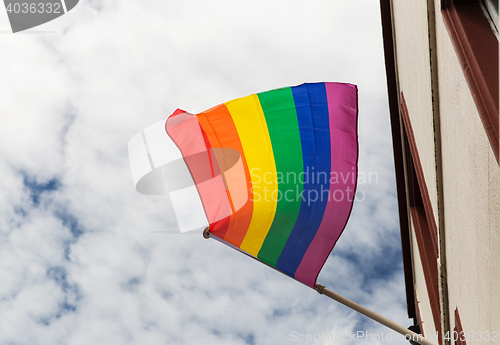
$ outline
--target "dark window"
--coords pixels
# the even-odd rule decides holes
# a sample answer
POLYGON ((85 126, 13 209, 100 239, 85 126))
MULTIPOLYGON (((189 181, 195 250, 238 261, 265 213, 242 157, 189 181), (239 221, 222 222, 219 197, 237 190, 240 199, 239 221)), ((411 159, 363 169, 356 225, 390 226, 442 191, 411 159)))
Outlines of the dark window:
POLYGON ((498 17, 498 0, 484 0, 480 2, 476 0, 442 0, 442 15, 450 37, 463 70, 466 79, 493 151, 498 162, 499 158, 499 81, 498 52, 499 48, 498 39, 490 21, 485 14, 485 7, 490 15, 498 17))

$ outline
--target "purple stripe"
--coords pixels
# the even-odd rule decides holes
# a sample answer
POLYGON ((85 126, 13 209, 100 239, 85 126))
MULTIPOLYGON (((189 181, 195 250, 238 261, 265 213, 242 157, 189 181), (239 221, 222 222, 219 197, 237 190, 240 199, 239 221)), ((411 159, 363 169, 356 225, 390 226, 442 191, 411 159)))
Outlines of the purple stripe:
POLYGON ((331 147, 331 167, 332 175, 329 198, 321 224, 315 236, 305 254, 295 274, 295 278, 309 286, 314 287, 318 275, 327 258, 344 229, 351 211, 356 188, 357 176, 358 145, 357 136, 357 88, 353 84, 325 83, 327 94, 330 125, 331 147), (339 180, 334 180, 336 175, 339 180))

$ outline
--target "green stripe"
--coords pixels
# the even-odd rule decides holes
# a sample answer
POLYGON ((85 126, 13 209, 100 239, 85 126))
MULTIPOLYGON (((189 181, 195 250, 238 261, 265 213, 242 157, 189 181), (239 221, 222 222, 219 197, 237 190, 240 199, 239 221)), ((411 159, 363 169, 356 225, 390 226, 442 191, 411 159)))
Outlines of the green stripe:
POLYGON ((276 214, 270 229, 258 254, 259 259, 274 267, 296 222, 300 209, 302 200, 296 196, 302 194, 302 184, 296 182, 303 170, 303 163, 301 142, 296 110, 292 91, 289 87, 257 94, 259 98, 266 120, 272 145, 278 178, 278 194, 271 197, 278 198, 276 214), (287 195, 289 202, 284 198, 287 191, 291 191, 287 195))

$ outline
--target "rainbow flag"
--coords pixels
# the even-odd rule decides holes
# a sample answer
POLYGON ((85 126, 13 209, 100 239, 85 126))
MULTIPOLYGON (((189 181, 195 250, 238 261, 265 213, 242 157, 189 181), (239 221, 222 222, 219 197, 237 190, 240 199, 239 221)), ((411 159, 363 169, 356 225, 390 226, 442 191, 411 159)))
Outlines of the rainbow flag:
POLYGON ((357 129, 357 89, 355 85, 342 83, 309 83, 255 94, 227 102, 195 115, 178 110, 166 120, 166 130, 181 152, 198 191, 209 223, 209 235, 249 255, 314 288, 317 276, 346 225, 351 211, 356 190, 358 150, 357 129))

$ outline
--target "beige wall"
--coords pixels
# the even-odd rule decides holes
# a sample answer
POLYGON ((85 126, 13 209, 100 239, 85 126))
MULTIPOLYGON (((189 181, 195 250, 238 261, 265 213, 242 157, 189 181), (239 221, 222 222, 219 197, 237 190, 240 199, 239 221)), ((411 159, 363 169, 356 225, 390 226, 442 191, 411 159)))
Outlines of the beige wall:
MULTIPOLYGON (((442 18, 440 11, 436 11, 436 33, 438 61, 441 129, 444 205, 445 216, 446 252, 449 298, 449 311, 451 316, 458 305, 464 331, 500 331, 500 250, 499 167, 494 156, 483 126, 442 18)), ((434 5, 439 9, 440 1, 436 0, 434 5)), ((454 328, 454 316, 449 321, 454 328)), ((469 345, 477 342, 467 341, 469 345)))
POLYGON ((437 222, 438 213, 435 156, 433 111, 431 85, 431 69, 429 55, 429 42, 427 12, 427 2, 423 0, 393 0, 394 23, 396 58, 396 65, 400 90, 404 93, 419 153, 421 157, 421 162, 435 217, 437 222))
MULTIPOLYGON (((445 246, 450 326, 454 327, 454 309, 458 307, 465 332, 500 331, 500 170, 494 156, 441 15, 440 0, 435 0, 438 86, 441 132, 435 134, 433 117, 427 0, 392 0, 396 65, 399 88, 404 93, 436 221, 439 226, 435 152, 435 135, 440 135, 442 150, 442 169, 445 246)), ((421 264, 414 261, 414 278, 426 334, 435 332, 421 264)), ((416 242, 412 233, 413 258, 419 258, 416 242)), ((467 345, 476 344, 474 340, 467 340, 467 345)))
MULTIPOLYGON (((394 43, 396 54, 396 65, 399 91, 404 93, 413 130, 436 222, 438 224, 438 214, 434 130, 431 79, 431 69, 429 54, 429 42, 427 12, 427 2, 420 0, 392 0, 394 43)), ((414 283, 419 305, 420 316, 423 322, 423 334, 428 336, 436 332, 434 324, 421 261, 413 262, 414 276, 414 283)), ((411 245, 414 258, 420 258, 417 244, 412 228, 411 245)))

